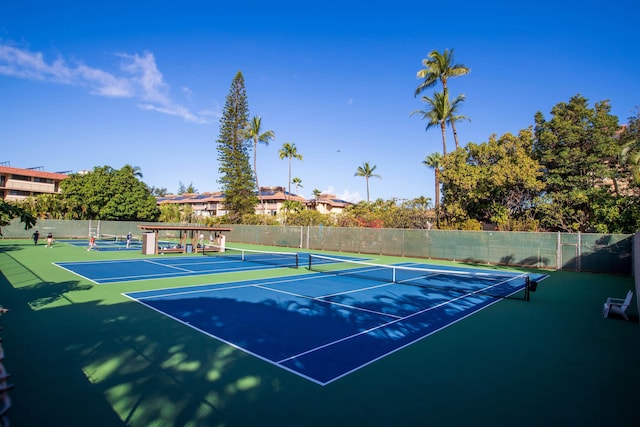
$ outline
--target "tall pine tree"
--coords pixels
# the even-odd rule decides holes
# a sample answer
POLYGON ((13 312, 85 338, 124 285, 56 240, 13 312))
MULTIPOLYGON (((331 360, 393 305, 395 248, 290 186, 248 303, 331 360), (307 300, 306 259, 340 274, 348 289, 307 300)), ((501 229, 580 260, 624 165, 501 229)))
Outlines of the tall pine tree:
POLYGON ((239 70, 232 82, 229 94, 227 96, 220 126, 220 134, 217 143, 220 179, 218 180, 225 195, 225 207, 229 220, 236 223, 241 222, 242 215, 255 213, 255 206, 258 201, 254 191, 255 183, 249 160, 249 151, 252 143, 246 137, 243 131, 248 122, 248 105, 243 75, 239 70))

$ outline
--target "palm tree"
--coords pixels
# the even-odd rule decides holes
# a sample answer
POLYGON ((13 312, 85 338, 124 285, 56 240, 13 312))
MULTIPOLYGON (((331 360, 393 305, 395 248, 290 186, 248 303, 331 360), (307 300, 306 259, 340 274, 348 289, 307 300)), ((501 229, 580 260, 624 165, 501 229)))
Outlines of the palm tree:
POLYGON ((449 110, 449 115, 447 119, 447 124, 450 124, 453 132, 455 145, 456 149, 459 149, 459 144, 457 132, 455 125, 456 122, 464 120, 471 120, 466 116, 457 114, 458 107, 465 99, 465 95, 459 95, 454 101, 450 103, 449 110))
POLYGON ((314 199, 316 199, 317 200, 322 193, 321 190, 320 190, 316 188, 316 189, 313 190, 314 199))
POLYGON ((194 186, 192 182, 187 186, 185 188, 185 185, 180 181, 179 180, 179 184, 178 193, 179 195, 184 194, 193 194, 198 192, 198 191, 194 186))
POLYGON ((133 176, 137 178, 142 178, 143 176, 141 169, 139 166, 134 166, 127 164, 123 166, 122 170, 123 170, 129 173, 133 176))
POLYGON ((299 191, 299 188, 302 188, 302 181, 299 177, 295 177, 291 180, 294 185, 296 189, 296 193, 300 192, 299 191))
POLYGON ((261 125, 261 116, 254 116, 244 131, 247 138, 253 140, 253 165, 256 184, 258 191, 258 195, 262 209, 262 213, 265 214, 265 207, 259 184, 257 170, 257 148, 259 143, 262 143, 268 146, 270 141, 275 138, 275 133, 271 130, 262 132, 261 125))
POLYGON ((447 82, 448 78, 466 75, 470 72, 469 68, 462 64, 454 64, 453 60, 454 49, 449 50, 445 49, 443 53, 434 50, 430 52, 426 58, 422 60, 422 64, 426 67, 417 72, 417 78, 424 80, 417 88, 414 95, 416 96, 423 92, 424 90, 433 86, 439 81, 442 82, 443 90, 447 90, 447 82))
POLYGON ((435 202, 436 224, 440 223, 439 222, 439 216, 440 194, 439 171, 442 159, 442 155, 438 152, 428 155, 422 163, 435 171, 435 202))
POLYGON ((370 200, 369 193, 369 177, 376 177, 381 178, 381 176, 373 173, 377 167, 376 165, 370 166, 368 162, 364 162, 362 166, 359 166, 354 176, 364 177, 366 181, 367 195, 367 204, 370 200))
MULTIPOLYGON (((421 114, 423 119, 427 119, 428 121, 425 131, 434 126, 439 125, 441 130, 443 145, 443 154, 446 155, 446 138, 445 127, 451 111, 451 104, 448 98, 448 91, 444 91, 443 93, 435 92, 432 99, 424 95, 421 99, 431 108, 424 110, 418 110, 414 111, 409 115, 421 114)), ((462 95, 454 101, 456 105, 464 99, 462 95)))
POLYGON ((288 200, 289 196, 291 192, 290 190, 291 184, 291 160, 294 158, 299 160, 303 160, 303 156, 297 153, 297 148, 295 143, 287 143, 289 142, 283 144, 283 145, 279 151, 279 157, 281 160, 287 158, 289 159, 288 164, 289 164, 288 185, 288 193, 286 199, 288 200))
MULTIPOLYGON (((422 60, 422 64, 426 67, 417 72, 417 78, 424 80, 415 90, 414 97, 423 92, 424 90, 433 86, 440 80, 444 92, 448 91, 447 84, 448 78, 457 77, 469 74, 470 69, 463 64, 454 63, 453 54, 454 56, 454 49, 449 50, 445 49, 443 53, 434 50, 430 52, 426 58, 422 60)), ((459 147, 457 132, 455 126, 455 122, 460 119, 455 119, 447 122, 451 125, 453 131, 456 148, 459 147)))

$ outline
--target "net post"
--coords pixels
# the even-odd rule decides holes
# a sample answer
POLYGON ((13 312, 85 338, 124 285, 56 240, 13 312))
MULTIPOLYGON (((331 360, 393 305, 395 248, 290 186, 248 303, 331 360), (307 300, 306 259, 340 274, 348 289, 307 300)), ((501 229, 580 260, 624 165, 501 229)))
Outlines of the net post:
POLYGON ((308 257, 308 270, 311 271, 312 271, 312 254, 309 254, 308 257))
POLYGON ((299 267, 299 255, 296 251, 295 256, 295 268, 298 269, 299 267))
POLYGON ((525 281, 525 301, 529 302, 530 300, 530 278, 527 274, 525 281))

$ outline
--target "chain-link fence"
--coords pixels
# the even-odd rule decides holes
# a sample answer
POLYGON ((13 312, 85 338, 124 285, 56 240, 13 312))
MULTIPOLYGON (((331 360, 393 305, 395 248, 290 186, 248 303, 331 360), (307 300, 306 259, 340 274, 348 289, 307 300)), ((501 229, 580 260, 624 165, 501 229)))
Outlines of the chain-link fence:
MULTIPOLYGON (((319 226, 292 226, 224 225, 233 229, 225 235, 228 243, 241 243, 315 250, 437 259, 500 265, 522 266, 539 268, 619 274, 631 274, 633 262, 633 235, 611 234, 509 232, 397 229, 348 228, 319 226)), ((53 233, 55 238, 85 238, 90 235, 100 236, 111 235, 124 236, 128 233, 141 234, 138 225, 154 223, 114 221, 95 221, 38 220, 37 228, 41 234, 53 233)), ((30 238, 34 230, 27 230, 16 220, 2 230, 5 238, 30 238)), ((159 238, 164 239, 178 238, 177 232, 163 231, 159 238)))

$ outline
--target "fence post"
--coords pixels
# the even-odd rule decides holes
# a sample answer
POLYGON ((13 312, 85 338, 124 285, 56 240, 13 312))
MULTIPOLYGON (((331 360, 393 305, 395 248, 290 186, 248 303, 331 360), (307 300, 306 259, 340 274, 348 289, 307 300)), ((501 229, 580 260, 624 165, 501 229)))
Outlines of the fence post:
POLYGON ((636 232, 633 238, 632 253, 633 260, 632 265, 632 276, 634 277, 636 294, 636 298, 638 313, 640 313, 640 231, 636 232))
POLYGON ((561 238, 561 234, 558 230, 557 234, 556 251, 556 270, 562 270, 562 253, 561 238))

